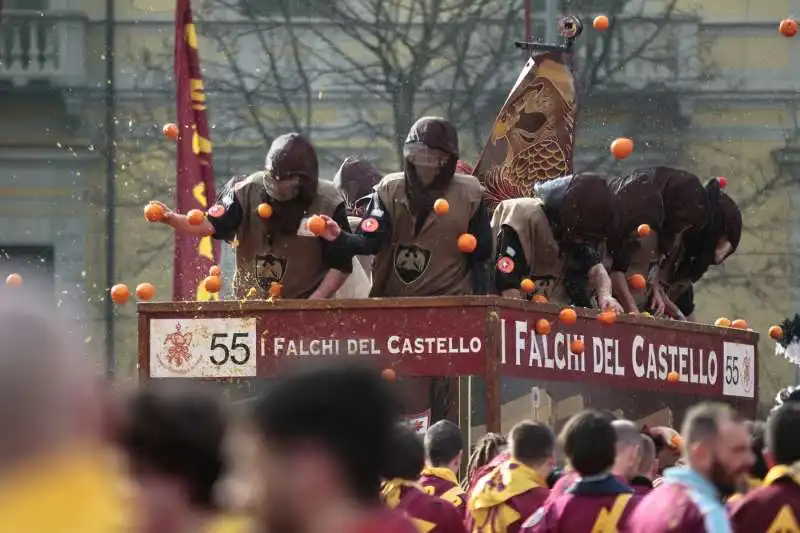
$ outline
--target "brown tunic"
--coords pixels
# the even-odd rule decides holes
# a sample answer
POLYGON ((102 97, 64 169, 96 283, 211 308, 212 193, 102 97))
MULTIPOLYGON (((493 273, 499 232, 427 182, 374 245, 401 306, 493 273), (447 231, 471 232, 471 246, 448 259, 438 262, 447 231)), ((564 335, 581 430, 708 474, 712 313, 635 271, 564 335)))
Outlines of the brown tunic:
MULTIPOLYGON (((259 279, 264 278, 282 284, 281 295, 285 298, 306 298, 316 289, 329 269, 322 261, 322 242, 305 228, 307 218, 303 218, 296 233, 284 234, 270 231, 269 219, 265 220, 258 216, 257 207, 262 202, 264 172, 256 172, 235 186, 235 196, 243 210, 243 220, 237 231, 238 246, 236 252, 237 271, 233 283, 236 296, 242 299, 253 287, 263 294, 269 287, 259 287, 259 279)), ((341 194, 330 182, 318 181, 317 194, 307 211, 307 216, 322 214, 332 217, 337 206, 344 202, 341 194)))
MULTIPOLYGON (((644 310, 649 304, 652 294, 652 287, 658 278, 659 270, 660 254, 658 244, 658 233, 652 229, 649 235, 638 239, 639 244, 639 248, 632 254, 629 266, 625 273, 627 279, 635 274, 639 274, 643 276, 647 279, 647 289, 643 291, 638 291, 630 290, 639 310, 644 310)), ((603 249, 603 264, 610 273, 613 262, 612 258, 608 252, 607 248, 603 249)))
POLYGON ((376 187, 376 191, 390 218, 392 234, 389 243, 376 255, 372 266, 373 286, 370 297, 395 297, 457 295, 472 294, 472 288, 469 257, 458 249, 457 242, 460 235, 469 231, 469 223, 479 208, 482 198, 481 185, 475 177, 456 173, 441 196, 449 202, 450 208, 446 215, 438 216, 434 213, 429 214, 420 233, 415 236, 415 217, 411 212, 403 173, 395 173, 386 176, 376 187))
POLYGON ((491 223, 493 234, 498 237, 503 226, 508 226, 517 233, 527 262, 530 268, 530 278, 535 284, 535 294, 543 295, 550 301, 555 303, 570 304, 570 299, 565 289, 563 276, 565 263, 558 244, 554 237, 550 223, 545 213, 542 200, 538 198, 517 198, 502 201, 495 209, 491 223))

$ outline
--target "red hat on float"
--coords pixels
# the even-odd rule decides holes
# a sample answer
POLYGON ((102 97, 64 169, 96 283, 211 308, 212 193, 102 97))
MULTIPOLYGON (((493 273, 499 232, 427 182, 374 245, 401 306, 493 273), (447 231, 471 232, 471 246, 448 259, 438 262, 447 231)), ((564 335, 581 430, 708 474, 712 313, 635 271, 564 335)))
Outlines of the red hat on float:
POLYGON ((456 166, 456 172, 463 174, 474 175, 474 168, 473 168, 462 160, 458 160, 456 166))

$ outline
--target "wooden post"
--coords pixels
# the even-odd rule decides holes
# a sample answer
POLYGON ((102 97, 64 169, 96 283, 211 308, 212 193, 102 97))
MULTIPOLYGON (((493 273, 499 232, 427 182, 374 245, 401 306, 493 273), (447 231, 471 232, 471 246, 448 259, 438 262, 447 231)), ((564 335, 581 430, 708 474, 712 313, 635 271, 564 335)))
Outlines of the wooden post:
POLYGON ((500 342, 500 322, 499 311, 497 307, 492 306, 487 308, 485 336, 486 342, 485 347, 486 365, 485 376, 486 428, 487 432, 501 432, 500 372, 501 347, 500 342))

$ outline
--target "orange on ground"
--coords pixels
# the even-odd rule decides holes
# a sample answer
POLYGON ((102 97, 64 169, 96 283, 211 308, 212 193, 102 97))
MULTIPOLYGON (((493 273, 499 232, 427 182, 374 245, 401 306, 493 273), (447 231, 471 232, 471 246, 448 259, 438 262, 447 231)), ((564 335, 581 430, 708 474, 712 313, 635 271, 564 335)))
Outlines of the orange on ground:
POLYGON ((779 341, 783 336, 783 332, 781 327, 777 325, 774 325, 769 328, 768 333, 771 338, 777 341, 779 341))
POLYGON ((308 219, 307 223, 307 227, 310 232, 316 236, 320 236, 324 233, 326 226, 326 222, 320 215, 314 215, 308 219))
POLYGON ((779 30, 782 35, 786 37, 793 37, 798 33, 798 28, 797 21, 790 18, 788 18, 781 21, 779 26, 779 30))
POLYGON ((179 137, 179 129, 177 125, 173 123, 168 123, 163 126, 162 132, 167 138, 175 140, 179 137))
POLYGON ((438 198, 434 203, 433 208, 436 215, 441 216, 449 212, 449 202, 443 198, 438 198))
POLYGON ((524 293, 529 294, 533 292, 535 288, 535 284, 532 280, 528 278, 524 278, 521 282, 520 284, 520 288, 524 293))
POLYGON ((262 203, 258 205, 257 210, 258 216, 264 219, 267 219, 271 217, 273 213, 273 210, 270 204, 266 203, 262 203))
POLYGON ((609 18, 604 15, 597 15, 593 20, 593 26, 595 30, 602 31, 608 29, 609 25, 609 18))
POLYGON ((645 289, 647 284, 644 276, 640 274, 633 274, 629 279, 629 284, 632 289, 639 291, 645 289))
POLYGON ((16 273, 12 273, 7 276, 5 283, 9 286, 13 286, 17 287, 23 285, 23 279, 20 275, 16 273))
POLYGON ((616 320, 616 312, 608 310, 605 310, 600 312, 597 316, 598 321, 603 325, 607 325, 606 326, 614 324, 616 320))
POLYGON ((532 301, 536 303, 542 303, 540 304, 548 303, 548 300, 546 296, 541 294, 537 294, 533 296, 532 301))
POLYGON ((187 219, 190 225, 196 226, 202 224, 205 219, 205 215, 202 210, 196 209, 191 209, 187 214, 187 219))
POLYGON ((127 286, 123 284, 118 284, 113 286, 110 290, 110 294, 112 301, 118 304, 123 304, 127 302, 130 296, 130 292, 127 286))
POLYGON ((637 231, 637 235, 640 237, 646 237, 650 235, 651 229, 649 225, 647 224, 642 224, 638 226, 637 231))
POLYGON ((148 203, 144 209, 144 215, 146 219, 151 222, 158 222, 164 219, 165 212, 162 206, 158 204, 152 203, 148 203))
POLYGON ((546 335, 550 333, 551 329, 550 322, 546 319, 538 319, 535 324, 535 330, 537 334, 542 335, 546 335))
POLYGON ((735 319, 731 324, 732 328, 745 330, 749 327, 747 322, 743 319, 735 319))
POLYGON ((212 276, 220 277, 222 274, 221 268, 217 265, 214 265, 210 267, 209 271, 209 275, 212 276))
POLYGON ((628 157, 632 154, 634 147, 633 141, 629 138, 623 138, 619 138, 613 141, 610 146, 610 150, 613 156, 617 159, 624 159, 628 157))
POLYGON ((577 319, 577 314, 575 310, 570 307, 562 309, 559 313, 559 320, 566 325, 572 325, 576 323, 577 319))
POLYGON ((670 371, 667 376, 667 380, 672 383, 678 382, 679 380, 679 374, 675 371, 670 371))
POLYGON ((714 325, 718 327, 729 327, 731 326, 731 322, 728 318, 722 317, 720 317, 715 321, 714 325))
POLYGON ((282 286, 280 283, 276 282, 272 282, 270 285, 269 291, 269 295, 272 297, 279 297, 281 296, 282 286))
POLYGON ((137 299, 144 301, 150 301, 154 297, 155 293, 155 288, 153 284, 146 282, 138 284, 135 291, 137 299))
POLYGON ((205 290, 213 294, 219 292, 221 285, 221 281, 220 277, 216 276, 209 276, 205 278, 204 283, 205 290))
POLYGON ((477 240, 475 236, 469 233, 465 233, 460 235, 457 241, 457 245, 459 250, 464 253, 472 253, 476 249, 477 245, 477 240))
POLYGON ((579 354, 583 352, 585 348, 584 341, 580 339, 573 339, 570 344, 570 351, 575 354, 579 354))
POLYGON ((385 380, 390 382, 395 381, 397 377, 396 373, 393 369, 389 368, 382 370, 381 375, 381 377, 385 380))

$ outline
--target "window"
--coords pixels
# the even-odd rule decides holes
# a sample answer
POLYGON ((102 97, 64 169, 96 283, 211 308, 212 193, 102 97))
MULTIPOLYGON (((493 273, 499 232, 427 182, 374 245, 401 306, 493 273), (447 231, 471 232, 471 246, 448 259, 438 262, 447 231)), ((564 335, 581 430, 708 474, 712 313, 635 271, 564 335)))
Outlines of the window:
POLYGON ((324 7, 330 5, 333 0, 240 0, 239 4, 242 14, 246 17, 260 16, 269 17, 283 17, 287 16, 296 17, 319 17, 324 11, 324 7))
POLYGON ((54 276, 54 252, 52 246, 8 246, 0 245, 0 279, 5 280, 10 273, 18 273, 23 277, 25 285, 33 287, 49 294, 54 294, 55 289, 54 276))

